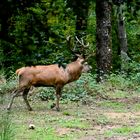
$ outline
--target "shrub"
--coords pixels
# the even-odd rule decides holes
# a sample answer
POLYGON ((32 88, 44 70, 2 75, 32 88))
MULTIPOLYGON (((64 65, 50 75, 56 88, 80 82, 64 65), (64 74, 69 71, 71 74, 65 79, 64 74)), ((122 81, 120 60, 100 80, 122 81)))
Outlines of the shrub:
POLYGON ((7 79, 4 78, 6 77, 2 74, 0 74, 0 78, 1 76, 3 80, 1 81, 4 81, 0 83, 0 95, 3 95, 9 92, 11 92, 15 89, 17 82, 17 78, 15 74, 13 72, 10 77, 7 79))

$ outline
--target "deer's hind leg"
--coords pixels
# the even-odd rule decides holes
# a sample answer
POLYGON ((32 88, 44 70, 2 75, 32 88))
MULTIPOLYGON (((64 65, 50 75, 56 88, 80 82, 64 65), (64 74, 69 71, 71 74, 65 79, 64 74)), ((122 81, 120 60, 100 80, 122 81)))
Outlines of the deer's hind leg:
POLYGON ((25 88, 23 92, 23 95, 22 95, 25 102, 29 111, 32 111, 33 110, 30 105, 27 98, 28 93, 30 89, 30 87, 26 88, 25 88))
POLYGON ((19 92, 20 93, 24 91, 24 88, 16 88, 18 89, 14 90, 12 94, 13 94, 10 102, 7 108, 7 110, 10 110, 11 108, 15 97, 19 96, 19 92))

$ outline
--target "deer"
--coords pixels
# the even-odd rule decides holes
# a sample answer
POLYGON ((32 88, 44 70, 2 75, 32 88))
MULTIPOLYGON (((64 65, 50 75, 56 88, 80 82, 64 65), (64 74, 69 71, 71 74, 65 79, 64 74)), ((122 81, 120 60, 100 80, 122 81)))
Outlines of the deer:
MULTIPOLYGON (((17 74, 19 79, 18 82, 18 86, 16 90, 14 91, 13 92, 11 100, 7 108, 7 110, 10 110, 12 106, 15 97, 17 97, 22 91, 22 95, 28 110, 31 111, 33 110, 28 101, 27 97, 28 93, 32 86, 33 87, 42 87, 40 86, 47 87, 54 87, 55 90, 56 100, 55 106, 57 111, 61 110, 60 109, 59 105, 59 101, 61 97, 63 87, 67 84, 74 81, 78 80, 82 73, 91 70, 91 66, 89 66, 85 60, 85 58, 80 54, 75 54, 77 57, 78 58, 74 61, 68 64, 67 64, 65 68, 56 64, 45 65, 29 66, 20 68, 16 70, 16 74, 17 74)), ((82 43, 84 42, 79 42, 80 40, 77 41, 84 46, 86 45, 84 44, 82 43)), ((68 38, 67 41, 70 41, 70 38, 68 38)))

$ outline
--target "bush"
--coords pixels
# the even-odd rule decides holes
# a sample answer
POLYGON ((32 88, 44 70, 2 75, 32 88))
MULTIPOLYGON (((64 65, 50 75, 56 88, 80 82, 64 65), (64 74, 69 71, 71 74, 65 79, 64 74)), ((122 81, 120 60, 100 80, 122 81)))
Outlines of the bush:
MULTIPOLYGON (((92 75, 88 73, 84 74, 83 73, 79 80, 76 81, 68 84, 64 86, 61 99, 64 101, 75 101, 73 102, 84 101, 89 102, 94 99, 92 98, 95 97, 99 97, 109 99, 107 96, 108 95, 113 97, 111 98, 115 98, 121 95, 121 97, 129 96, 129 93, 138 91, 140 88, 139 84, 140 82, 140 73, 132 74, 128 76, 127 74, 117 74, 113 73, 109 76, 108 77, 104 83, 97 83, 95 79, 96 75, 92 75)), ((55 98, 55 90, 52 88, 40 88, 39 91, 40 92, 39 97, 43 100, 54 100, 55 98)))
POLYGON ((38 96, 42 101, 53 100, 55 99, 55 96, 54 89, 50 88, 40 88, 39 92, 40 94, 38 96))
MULTIPOLYGON (((94 83, 95 85, 95 79, 93 79, 93 77, 89 74, 83 74, 80 78, 80 79, 74 82, 68 84, 64 86, 62 93, 62 98, 60 99, 64 100, 77 101, 75 102, 82 100, 83 100, 89 96, 90 92, 89 90, 90 86, 92 86, 94 85, 90 83, 94 83)), ((55 98, 55 90, 52 88, 40 88, 40 91, 39 98, 41 98, 41 100, 54 100, 55 98)))
POLYGON ((7 80, 4 75, 5 74, 0 74, 0 76, 2 79, 1 80, 2 82, 0 84, 0 95, 3 95, 9 92, 11 92, 15 89, 17 82, 17 76, 12 72, 11 71, 11 75, 7 80))

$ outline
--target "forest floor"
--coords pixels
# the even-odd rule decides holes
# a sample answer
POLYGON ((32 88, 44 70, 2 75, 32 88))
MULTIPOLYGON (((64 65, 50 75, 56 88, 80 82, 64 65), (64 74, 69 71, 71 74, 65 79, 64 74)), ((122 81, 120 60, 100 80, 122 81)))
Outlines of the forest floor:
MULTIPOLYGON (((53 101, 46 102, 48 101, 42 101, 38 98, 35 98, 35 96, 31 97, 30 103, 34 110, 35 111, 28 111, 21 97, 16 98, 12 107, 12 109, 9 114, 10 114, 11 121, 14 134, 14 140, 140 140, 140 98, 133 94, 126 97, 118 98, 114 100, 104 100, 106 99, 92 97, 83 102, 79 102, 77 103, 69 101, 61 101, 60 105, 62 110, 59 112, 49 108, 53 101), (33 129, 29 129, 29 124, 32 124, 36 127, 33 129)), ((0 112, 6 112, 4 111, 9 101, 9 95, 5 95, 5 102, 2 104, 0 104, 0 112)))

